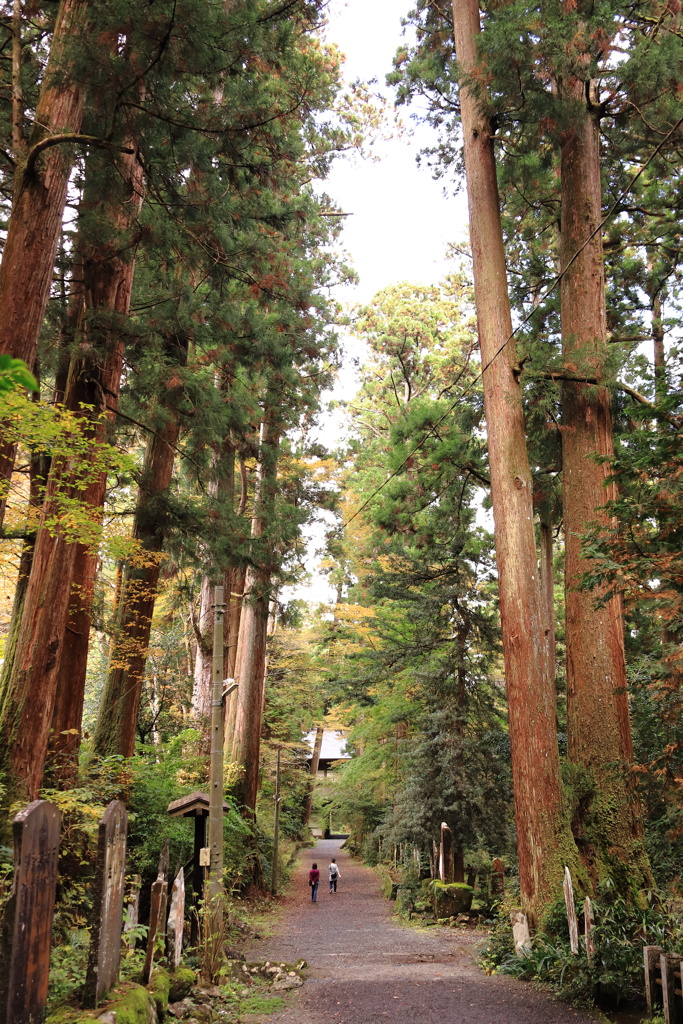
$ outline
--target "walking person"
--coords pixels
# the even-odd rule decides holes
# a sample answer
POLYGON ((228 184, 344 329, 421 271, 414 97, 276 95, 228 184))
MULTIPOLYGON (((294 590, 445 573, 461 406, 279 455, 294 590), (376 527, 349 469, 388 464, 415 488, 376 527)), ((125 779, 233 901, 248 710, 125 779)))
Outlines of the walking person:
POLYGON ((317 903, 317 894, 320 877, 320 873, 317 866, 317 863, 313 863, 312 868, 309 872, 309 887, 311 887, 311 898, 313 903, 317 903))
POLYGON ((328 868, 330 893, 334 892, 336 895, 337 889, 337 880, 341 877, 339 871, 335 858, 332 858, 331 862, 328 868))

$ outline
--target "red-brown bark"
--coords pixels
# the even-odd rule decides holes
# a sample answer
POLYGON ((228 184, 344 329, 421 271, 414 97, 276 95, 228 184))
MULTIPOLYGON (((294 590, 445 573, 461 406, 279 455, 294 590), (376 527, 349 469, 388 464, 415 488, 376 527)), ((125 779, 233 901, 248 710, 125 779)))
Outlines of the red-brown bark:
MULTIPOLYGON (((580 590, 581 578, 591 565, 583 555, 581 536, 591 522, 605 520, 599 509, 616 496, 615 484, 608 482, 613 445, 610 400, 608 388, 567 381, 563 383, 563 504, 564 508, 568 758, 587 773, 584 796, 574 814, 573 825, 583 860, 598 875, 606 864, 628 866, 630 882, 641 886, 651 880, 643 843, 641 808, 630 793, 626 775, 633 753, 626 686, 622 603, 618 596, 597 607, 598 593, 580 590)), ((563 97, 574 118, 563 135, 561 161, 562 204, 561 209, 561 317, 563 350, 566 366, 587 369, 599 381, 607 338, 604 271, 601 222, 601 183, 599 122, 586 105, 587 84, 574 78, 563 84, 563 97)))
MULTIPOLYGON (((47 137, 80 132, 84 106, 84 85, 69 71, 70 57, 79 35, 85 30, 89 4, 88 0, 62 0, 56 20, 48 62, 30 135, 24 143, 20 123, 20 97, 15 88, 13 96, 13 138, 16 146, 12 209, 0 265, 0 353, 24 360, 30 368, 34 365, 40 332, 49 298, 57 246, 61 230, 69 177, 73 163, 73 145, 55 144, 36 155, 36 149, 47 137)), ((0 481, 8 485, 14 465, 14 445, 1 445, 0 450, 0 481)), ((6 494, 0 506, 0 519, 4 517, 6 494)))
MULTIPOLYGON (((235 667, 235 677, 238 682, 234 727, 232 735, 232 759, 242 770, 234 791, 248 818, 254 816, 259 783, 259 759, 265 676, 267 635, 272 569, 264 547, 255 545, 255 552, 261 563, 247 567, 241 613, 235 667)), ((270 526, 276 485, 279 435, 274 423, 280 412, 276 399, 269 393, 266 399, 265 419, 262 424, 259 452, 259 466, 252 522, 252 540, 259 541, 270 526)))
MULTIPOLYGON (((548 897, 561 886, 563 863, 574 863, 576 852, 565 817, 555 721, 555 696, 548 655, 545 615, 539 585, 533 520, 532 487, 520 390, 515 374, 517 360, 512 332, 491 123, 472 89, 461 83, 460 94, 476 301, 483 376, 507 694, 522 903, 533 920, 548 897)), ((476 66, 476 40, 480 31, 479 8, 475 0, 455 0, 453 6, 456 53, 463 78, 476 66)))
MULTIPOLYGON (((128 561, 124 569, 120 598, 117 610, 109 671, 102 696, 93 738, 93 750, 97 755, 130 757, 134 753, 137 720, 161 565, 161 556, 166 534, 166 523, 156 515, 157 502, 171 484, 177 444, 180 432, 180 413, 174 401, 178 396, 179 387, 172 387, 163 394, 167 417, 164 424, 148 439, 133 528, 133 539, 138 542, 138 550, 128 561)), ((184 365, 187 355, 187 339, 178 339, 175 346, 179 365, 184 365)))
POLYGON ((308 783, 304 816, 304 827, 308 826, 312 809, 315 779, 318 771, 324 731, 323 725, 317 725, 311 762, 310 767, 310 778, 308 783))

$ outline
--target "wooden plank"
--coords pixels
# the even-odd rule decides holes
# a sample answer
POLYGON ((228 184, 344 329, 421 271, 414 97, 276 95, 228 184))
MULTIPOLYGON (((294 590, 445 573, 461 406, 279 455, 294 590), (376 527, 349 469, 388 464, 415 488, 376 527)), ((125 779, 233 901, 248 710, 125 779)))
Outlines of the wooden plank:
POLYGON ((674 975, 683 958, 676 954, 669 954, 661 953, 660 962, 662 985, 662 995, 665 1020, 666 1024, 683 1024, 683 1009, 680 1000, 676 998, 674 975))
POLYGON ((662 1005, 662 995, 661 991, 662 979, 660 972, 659 959, 664 951, 661 946, 643 946, 643 965, 645 969, 645 997, 649 1013, 653 1013, 654 1007, 662 1005))

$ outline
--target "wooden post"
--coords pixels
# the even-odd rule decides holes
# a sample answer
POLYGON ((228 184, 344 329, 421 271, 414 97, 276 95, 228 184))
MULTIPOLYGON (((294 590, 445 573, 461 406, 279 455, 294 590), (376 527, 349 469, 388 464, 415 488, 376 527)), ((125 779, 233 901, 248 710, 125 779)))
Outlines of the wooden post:
POLYGON ((273 850, 271 876, 271 893, 276 896, 277 893, 278 857, 279 835, 280 792, 280 776, 281 754, 281 746, 277 747, 277 757, 275 791, 274 829, 273 850))
POLYGON ((579 950, 579 944, 578 923, 574 899, 571 875, 568 867, 565 867, 565 871, 563 887, 568 920, 570 944, 572 954, 578 954, 579 950))
POLYGON ((99 823, 97 861, 94 892, 94 914, 86 978, 83 996, 83 1007, 96 1008, 104 996, 117 982, 119 973, 125 876, 128 817, 125 805, 120 801, 114 800, 109 803, 99 823))
POLYGON ((225 608, 223 586, 216 586, 214 590, 214 620, 211 719, 210 805, 209 812, 209 847, 210 851, 209 896, 214 903, 211 910, 218 922, 222 917, 222 906, 220 899, 223 893, 223 825, 224 783, 223 779, 224 763, 224 714, 223 710, 224 616, 225 608))
POLYGON ((504 894, 505 880, 505 871, 503 861, 499 858, 494 858, 491 865, 491 892, 492 896, 501 896, 504 894))
POLYGON ((594 927, 594 919, 591 900, 586 896, 584 903, 584 915, 585 943, 587 956, 590 957, 595 954, 595 942, 593 933, 594 927))
POLYGON ((681 964, 683 957, 677 954, 669 954, 661 953, 660 958, 662 989, 662 997, 664 1012, 665 1024, 681 1024, 683 1017, 681 998, 681 964))
POLYGON ((127 920, 124 926, 124 933, 131 930, 138 925, 139 919, 139 910, 141 890, 141 875, 135 874, 132 878, 125 902, 125 906, 127 914, 127 920))
POLYGON ((173 970, 177 970, 181 960, 184 928, 185 892, 184 869, 181 867, 177 874, 173 885, 167 931, 168 958, 173 970))
POLYGON ((439 876, 442 882, 447 883, 452 883, 454 874, 452 834, 448 824, 442 821, 440 829, 440 846, 439 869, 439 876))
POLYGON ((150 915, 146 956, 142 974, 142 984, 147 985, 151 978, 156 947, 157 933, 165 934, 166 914, 168 887, 167 883, 169 859, 168 840, 166 840, 160 857, 157 880, 152 884, 151 892, 150 915))
POLYGON ((61 819, 59 809, 47 801, 35 800, 15 816, 13 824, 14 850, 14 875, 12 892, 5 908, 0 939, 0 1024, 31 1024, 35 1021, 42 1021, 47 997, 53 913, 54 909, 61 819))
POLYGON ((662 995, 661 986, 657 985, 657 977, 660 967, 660 958, 664 951, 662 947, 652 945, 643 947, 645 986, 645 992, 648 1011, 652 1015, 654 1008, 662 1005, 662 995))

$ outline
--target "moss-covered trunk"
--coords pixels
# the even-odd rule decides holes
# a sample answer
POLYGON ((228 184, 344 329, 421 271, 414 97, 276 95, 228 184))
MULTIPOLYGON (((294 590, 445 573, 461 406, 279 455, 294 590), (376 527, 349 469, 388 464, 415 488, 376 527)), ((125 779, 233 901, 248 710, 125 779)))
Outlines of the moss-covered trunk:
MULTIPOLYGON (((632 745, 627 696, 621 599, 617 596, 599 605, 600 594, 579 589, 583 575, 591 565, 583 555, 581 536, 591 522, 605 519, 599 508, 617 495, 614 483, 608 483, 613 444, 610 402, 608 388, 566 381, 563 385, 563 496, 565 539, 568 758, 580 771, 575 773, 573 829, 583 861, 595 880, 606 873, 617 874, 625 887, 650 885, 651 875, 644 847, 641 809, 626 776, 632 761, 632 745)), ((570 122, 563 136, 561 160, 561 265, 564 271, 561 288, 561 318, 563 353, 566 365, 601 380, 607 337, 601 221, 601 179, 598 118, 587 106, 588 83, 572 78, 562 86, 570 122)))

